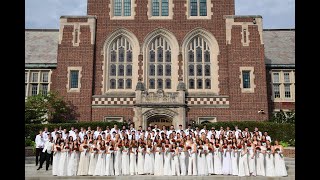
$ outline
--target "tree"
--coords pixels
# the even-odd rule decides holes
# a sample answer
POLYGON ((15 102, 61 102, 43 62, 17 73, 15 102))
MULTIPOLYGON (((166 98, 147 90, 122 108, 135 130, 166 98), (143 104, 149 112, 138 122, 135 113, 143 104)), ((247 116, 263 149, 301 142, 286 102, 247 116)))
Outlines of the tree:
POLYGON ((295 123, 295 112, 293 111, 285 112, 282 110, 278 111, 280 112, 274 112, 272 117, 270 121, 272 122, 281 123, 295 123))
POLYGON ((59 96, 56 92, 49 92, 48 95, 44 95, 41 93, 37 95, 28 97, 26 102, 25 105, 25 123, 30 123, 37 124, 46 122, 53 123, 63 123, 72 120, 74 120, 77 115, 75 112, 75 106, 72 105, 72 103, 64 101, 63 97, 59 96))

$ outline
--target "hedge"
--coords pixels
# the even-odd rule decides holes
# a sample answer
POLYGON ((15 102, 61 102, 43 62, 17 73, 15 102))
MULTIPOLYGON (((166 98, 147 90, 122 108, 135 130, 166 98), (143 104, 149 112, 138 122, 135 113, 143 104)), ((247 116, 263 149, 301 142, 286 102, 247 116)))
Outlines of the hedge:
MULTIPOLYGON (((258 127, 260 131, 268 131, 268 133, 271 137, 272 141, 277 139, 280 141, 289 142, 295 139, 295 124, 289 123, 278 123, 268 122, 246 121, 232 121, 227 122, 223 122, 209 123, 205 125, 207 125, 207 129, 211 129, 213 125, 217 131, 221 126, 225 128, 228 126, 232 129, 237 125, 239 129, 244 130, 245 126, 249 128, 249 131, 253 131, 254 127, 258 127)), ((40 129, 44 129, 46 126, 50 132, 54 130, 55 127, 59 128, 60 125, 63 129, 65 128, 69 130, 72 126, 78 129, 81 127, 88 128, 86 127, 91 126, 91 129, 96 130, 97 125, 105 129, 108 125, 111 129, 115 123, 120 129, 124 125, 128 124, 121 122, 81 122, 77 123, 71 123, 49 124, 25 124, 25 138, 33 140, 38 133, 40 129)), ((202 129, 203 124, 195 125, 202 129)))

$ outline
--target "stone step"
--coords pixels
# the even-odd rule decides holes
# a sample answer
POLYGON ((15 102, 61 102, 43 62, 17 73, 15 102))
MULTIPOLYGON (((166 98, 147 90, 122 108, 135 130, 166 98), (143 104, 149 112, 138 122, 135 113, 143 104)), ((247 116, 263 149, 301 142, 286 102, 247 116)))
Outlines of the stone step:
POLYGON ((295 161, 285 161, 285 164, 288 165, 295 165, 295 161))
POLYGON ((295 158, 284 157, 284 160, 287 161, 295 161, 295 158))

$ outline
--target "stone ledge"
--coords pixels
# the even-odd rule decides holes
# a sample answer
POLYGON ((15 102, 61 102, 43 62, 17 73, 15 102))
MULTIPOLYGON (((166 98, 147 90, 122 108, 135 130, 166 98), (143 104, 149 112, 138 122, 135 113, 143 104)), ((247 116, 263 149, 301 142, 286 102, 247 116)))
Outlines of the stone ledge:
POLYGON ((294 158, 295 158, 295 147, 284 147, 284 152, 283 153, 285 157, 294 158))

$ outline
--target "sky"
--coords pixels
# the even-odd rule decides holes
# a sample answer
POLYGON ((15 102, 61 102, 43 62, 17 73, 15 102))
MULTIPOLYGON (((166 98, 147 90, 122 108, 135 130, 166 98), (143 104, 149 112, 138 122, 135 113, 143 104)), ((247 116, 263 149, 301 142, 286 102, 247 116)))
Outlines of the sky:
MULTIPOLYGON (((59 20, 60 16, 65 15, 86 15, 87 4, 87 0, 25 0, 25 29, 59 29, 59 20)), ((295 29, 295 0, 235 0, 236 15, 262 15, 263 19, 263 29, 295 29)))

